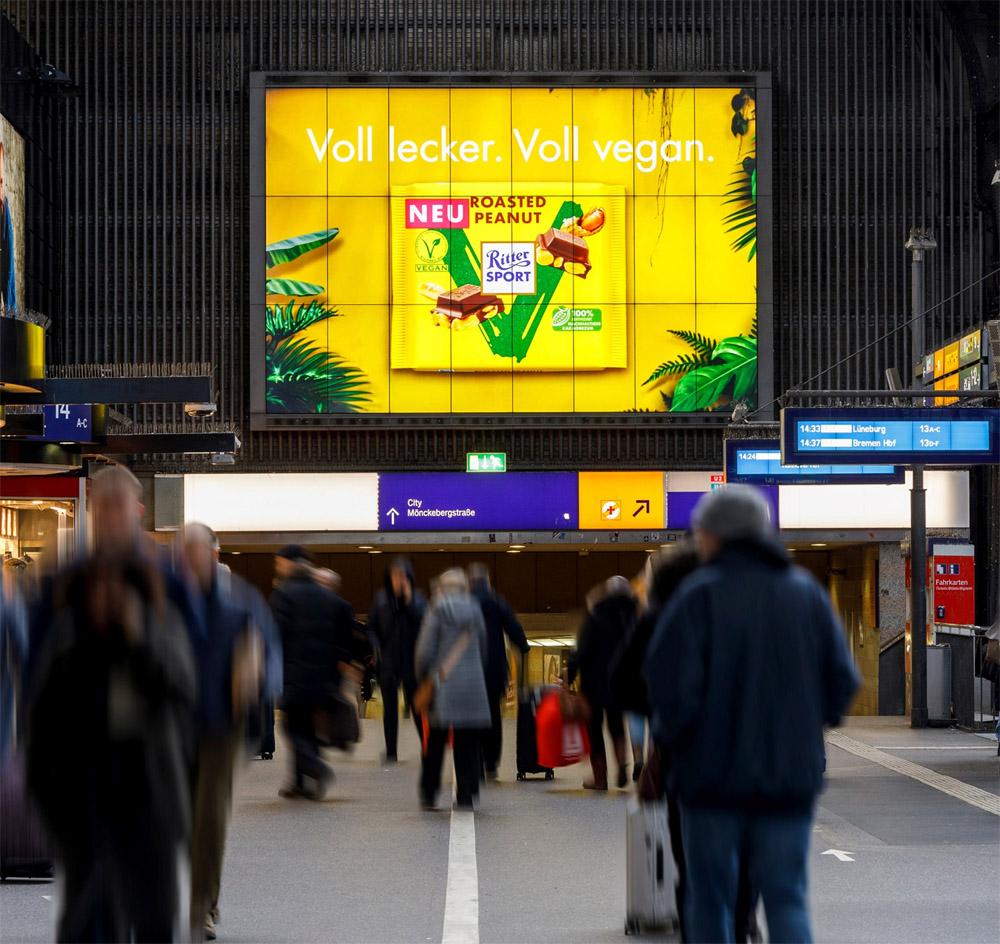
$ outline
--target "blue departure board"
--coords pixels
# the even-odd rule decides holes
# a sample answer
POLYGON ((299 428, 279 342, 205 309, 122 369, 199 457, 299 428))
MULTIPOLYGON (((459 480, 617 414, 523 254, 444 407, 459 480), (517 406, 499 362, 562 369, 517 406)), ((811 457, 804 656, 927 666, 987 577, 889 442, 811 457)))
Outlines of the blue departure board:
POLYGON ((760 485, 803 485, 848 484, 898 484, 904 481, 904 470, 901 466, 882 464, 834 464, 784 465, 781 460, 780 439, 768 440, 727 440, 725 455, 726 482, 760 485))
POLYGON ((782 410, 781 435, 782 461, 787 464, 815 463, 837 465, 850 465, 892 462, 897 464, 956 465, 1000 463, 1000 410, 979 408, 959 409, 925 408, 801 409, 793 408, 782 410))

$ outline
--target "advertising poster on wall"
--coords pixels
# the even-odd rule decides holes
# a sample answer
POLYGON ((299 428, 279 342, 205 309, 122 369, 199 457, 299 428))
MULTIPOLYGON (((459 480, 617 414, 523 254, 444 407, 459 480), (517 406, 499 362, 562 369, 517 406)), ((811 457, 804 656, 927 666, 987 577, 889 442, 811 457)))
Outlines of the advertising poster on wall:
POLYGON ((23 140, 4 116, 0 113, 0 309, 17 309, 23 296, 25 264, 24 258, 25 168, 25 153, 23 140))
POLYGON ((264 93, 264 160, 253 212, 266 266, 261 284, 253 287, 264 344, 266 414, 556 414, 732 410, 734 401, 757 402, 757 113, 754 87, 412 87, 267 87, 264 93))

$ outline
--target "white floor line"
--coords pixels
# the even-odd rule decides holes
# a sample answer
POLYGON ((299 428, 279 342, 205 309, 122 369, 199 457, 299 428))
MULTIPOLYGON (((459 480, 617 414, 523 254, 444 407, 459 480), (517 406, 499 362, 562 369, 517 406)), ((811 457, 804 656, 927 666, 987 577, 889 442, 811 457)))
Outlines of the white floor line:
POLYGON ((984 744, 982 745, 971 745, 931 746, 923 745, 919 746, 905 745, 875 745, 875 749, 882 750, 905 751, 913 750, 934 751, 961 750, 986 750, 995 749, 995 745, 991 744, 984 744))
POLYGON ((470 811, 459 811, 454 809, 454 795, 451 815, 447 883, 442 939, 442 944, 479 944, 479 933, 478 873, 475 836, 474 813, 470 811))
POLYGON ((856 740, 837 731, 827 731, 826 738, 828 743, 854 755, 871 761, 895 772, 914 779, 957 799, 961 800, 994 815, 1000 816, 1000 796, 991 793, 946 775, 941 774, 907 760, 899 758, 856 740))

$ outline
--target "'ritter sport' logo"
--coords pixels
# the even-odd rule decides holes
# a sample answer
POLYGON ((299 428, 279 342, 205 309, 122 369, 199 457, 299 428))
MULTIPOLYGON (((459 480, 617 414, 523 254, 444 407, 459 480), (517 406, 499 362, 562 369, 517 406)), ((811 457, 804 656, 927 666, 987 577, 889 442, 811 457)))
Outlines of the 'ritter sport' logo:
POLYGON ((534 253, 534 242, 489 242, 483 241, 481 245, 482 275, 482 292, 500 294, 534 294, 536 277, 534 253))

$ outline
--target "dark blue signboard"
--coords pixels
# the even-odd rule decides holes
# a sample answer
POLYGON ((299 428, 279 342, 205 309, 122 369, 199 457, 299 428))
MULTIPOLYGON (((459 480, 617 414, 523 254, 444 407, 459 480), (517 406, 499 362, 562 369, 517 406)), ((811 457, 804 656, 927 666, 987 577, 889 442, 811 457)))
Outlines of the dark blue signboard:
POLYGON ((884 463, 942 465, 988 464, 1000 462, 1000 410, 977 408, 960 409, 930 408, 793 409, 782 410, 781 435, 782 461, 787 464, 819 463, 837 465, 884 463))
POLYGON ((501 531, 524 530, 576 530, 578 525, 578 481, 576 473, 506 473, 487 476, 464 473, 387 473, 379 475, 379 529, 386 531, 501 531))
POLYGON ((92 441, 93 407, 89 404, 46 404, 41 407, 44 420, 43 435, 29 438, 33 439, 88 443, 92 441))
POLYGON ((901 466, 887 465, 784 465, 781 461, 780 440, 726 440, 726 482, 760 485, 890 484, 903 483, 905 470, 901 466))

